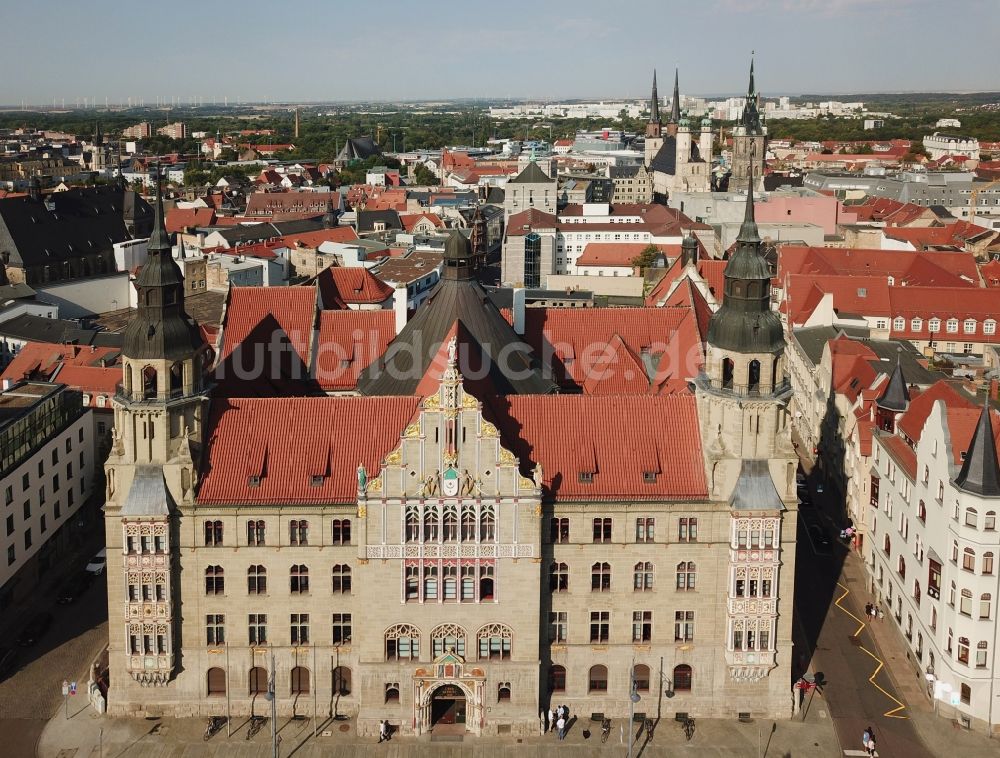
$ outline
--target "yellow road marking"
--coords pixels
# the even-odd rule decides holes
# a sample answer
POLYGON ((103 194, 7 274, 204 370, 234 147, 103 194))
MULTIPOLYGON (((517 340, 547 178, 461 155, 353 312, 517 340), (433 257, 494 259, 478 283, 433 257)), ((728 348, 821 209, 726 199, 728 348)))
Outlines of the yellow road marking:
MULTIPOLYGON (((907 715, 898 715, 899 711, 904 710, 907 706, 884 689, 874 680, 885 666, 884 662, 870 650, 859 644, 858 648, 871 657, 878 664, 868 680, 874 687, 898 706, 882 714, 886 717, 900 719, 909 719, 907 715)), ((843 594, 835 600, 835 605, 843 612, 858 623, 858 627, 851 637, 857 638, 868 624, 841 605, 841 601, 850 594, 850 590, 838 581, 838 586, 843 590, 843 594)))

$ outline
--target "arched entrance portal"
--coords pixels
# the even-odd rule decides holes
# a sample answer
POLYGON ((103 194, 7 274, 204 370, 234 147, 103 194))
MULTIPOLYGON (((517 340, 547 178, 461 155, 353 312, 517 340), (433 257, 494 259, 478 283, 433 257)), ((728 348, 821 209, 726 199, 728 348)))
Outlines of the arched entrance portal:
POLYGON ((452 726, 459 727, 463 732, 467 719, 467 702, 465 690, 455 684, 442 684, 431 693, 431 704, 430 724, 432 729, 441 726, 452 726))

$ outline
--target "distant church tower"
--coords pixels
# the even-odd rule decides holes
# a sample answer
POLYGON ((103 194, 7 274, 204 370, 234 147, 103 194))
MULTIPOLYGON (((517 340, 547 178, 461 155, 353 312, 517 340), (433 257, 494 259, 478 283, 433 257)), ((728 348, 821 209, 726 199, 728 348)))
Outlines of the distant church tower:
POLYGON ((148 244, 148 257, 136 280, 138 309, 125 331, 123 348, 124 382, 114 400, 114 427, 112 449, 106 464, 107 491, 106 520, 111 687, 166 686, 176 671, 175 643, 180 614, 176 557, 180 548, 178 506, 194 503, 194 489, 207 408, 206 367, 211 358, 197 325, 185 312, 182 274, 172 255, 170 239, 164 225, 163 202, 158 180, 153 233, 148 244))
POLYGON ((676 136, 681 118, 679 86, 679 72, 675 68, 675 79, 673 89, 671 104, 671 111, 668 123, 667 131, 669 136, 676 136))
POLYGON ((726 694, 743 710, 763 705, 775 713, 787 712, 788 684, 791 673, 791 604, 793 592, 796 530, 795 455, 791 442, 788 406, 791 390, 787 369, 782 323, 770 303, 771 275, 754 218, 752 191, 747 198, 745 215, 735 251, 725 267, 723 302, 709 323, 704 371, 694 380, 710 498, 729 512, 729 553, 725 653, 728 678, 735 686, 726 694))
POLYGON ((662 146, 663 142, 657 86, 656 73, 654 68, 650 108, 650 116, 646 127, 644 147, 644 161, 647 168, 662 146))
POLYGON ((748 92, 742 116, 733 129, 733 147, 732 172, 729 183, 729 190, 743 190, 747 188, 752 165, 752 172, 756 179, 756 189, 763 190, 763 184, 767 131, 762 121, 759 109, 759 96, 755 88, 753 59, 751 61, 748 92))

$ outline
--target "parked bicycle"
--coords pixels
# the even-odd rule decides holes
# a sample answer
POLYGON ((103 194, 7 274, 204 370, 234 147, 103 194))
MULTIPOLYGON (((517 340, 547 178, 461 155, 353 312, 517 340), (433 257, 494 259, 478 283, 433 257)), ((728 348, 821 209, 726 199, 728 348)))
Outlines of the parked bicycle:
POLYGON ((253 738, 263 727, 267 720, 267 718, 262 716, 252 716, 250 722, 246 739, 249 740, 253 738))
POLYGON ((683 727, 686 739, 689 741, 693 738, 695 730, 695 723, 693 718, 688 718, 683 722, 683 727))
POLYGON ((611 720, 608 718, 603 718, 601 725, 601 729, 602 733, 601 740, 602 743, 606 743, 610 735, 611 729, 611 720))
POLYGON ((209 718, 203 738, 206 742, 219 732, 226 722, 226 717, 217 716, 213 716, 209 718))
POLYGON ((650 741, 653 739, 654 726, 655 726, 653 719, 649 718, 646 718, 643 725, 647 740, 650 741))

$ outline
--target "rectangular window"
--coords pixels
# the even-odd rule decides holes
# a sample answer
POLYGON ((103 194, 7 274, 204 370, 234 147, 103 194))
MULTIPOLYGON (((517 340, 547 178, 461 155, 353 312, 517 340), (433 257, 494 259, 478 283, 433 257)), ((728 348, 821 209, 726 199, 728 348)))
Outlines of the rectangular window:
POLYGON ((612 527, 612 518, 595 518, 593 521, 593 543, 606 543, 611 541, 612 527))
POLYGON ((24 546, 25 550, 31 549, 32 543, 32 539, 31 530, 30 528, 25 531, 24 536, 24 546))
POLYGON ((609 640, 610 615, 609 611, 590 612, 590 643, 605 643, 609 640))
POLYGON ((12 485, 8 485, 5 490, 5 505, 8 506, 13 502, 13 489, 12 485))
POLYGON ((655 518, 636 518, 636 543, 651 543, 655 542, 655 518))
POLYGON ((678 540, 682 542, 697 542, 698 522, 697 518, 691 517, 680 517, 678 524, 678 540))
POLYGON ((550 538, 552 543, 567 543, 569 540, 569 518, 552 518, 550 522, 551 534, 550 538))
POLYGON ((309 614, 296 614, 290 614, 290 641, 292 645, 304 645, 309 643, 309 614))
POLYGON ((208 614, 206 617, 206 643, 211 646, 225 644, 225 639, 224 626, 225 616, 221 614, 208 614))
POLYGON ((334 613, 332 616, 332 644, 337 645, 350 643, 352 638, 352 618, 350 613, 334 613))
POLYGON ((675 641, 692 641, 694 638, 694 627, 695 611, 675 611, 675 641))
POLYGON ((350 519, 334 519, 332 522, 332 545, 345 545, 350 544, 351 538, 351 523, 350 519))
POLYGON ((632 634, 632 639, 633 643, 642 643, 651 641, 652 635, 652 611, 633 611, 632 634))
POLYGON ((267 614, 249 614, 248 618, 249 636, 249 645, 262 645, 267 643, 267 614))
POLYGON ((567 643, 567 612, 549 612, 549 639, 550 643, 567 643))
POLYGON ((15 523, 13 514, 6 517, 6 536, 9 536, 13 534, 15 530, 15 523))
POLYGON ((16 559, 16 550, 14 545, 9 545, 7 549, 7 561, 8 565, 12 565, 16 559))

